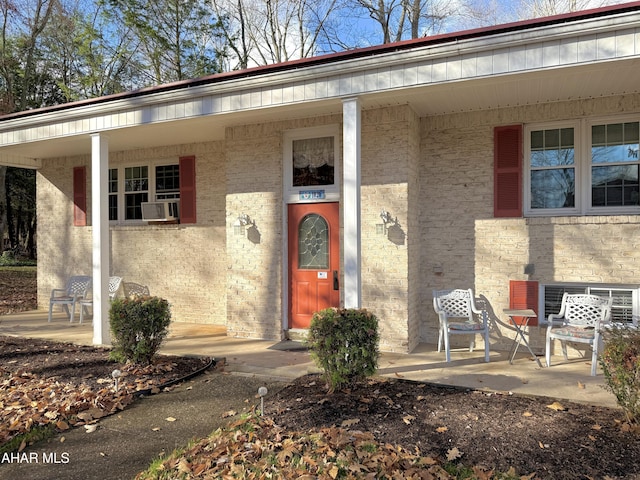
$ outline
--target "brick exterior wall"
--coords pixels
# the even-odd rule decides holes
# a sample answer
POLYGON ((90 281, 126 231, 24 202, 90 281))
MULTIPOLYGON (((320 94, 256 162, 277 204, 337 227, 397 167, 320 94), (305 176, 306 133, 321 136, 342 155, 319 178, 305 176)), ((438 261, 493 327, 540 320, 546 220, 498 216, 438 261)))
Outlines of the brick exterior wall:
POLYGON ((419 251, 418 237, 412 234, 416 231, 417 213, 410 203, 417 201, 419 186, 417 171, 418 159, 419 120, 409 106, 398 107, 377 109, 363 112, 362 125, 361 195, 362 213, 362 304, 378 317, 382 350, 408 352, 417 345, 420 319, 417 310, 419 265, 415 260, 419 251), (377 233, 376 225, 382 223, 380 216, 382 210, 387 211, 398 223, 390 225, 387 234, 377 233))
MULTIPOLYGON (((110 166, 115 167, 171 158, 177 162, 181 155, 196 155, 197 225, 161 225, 113 226, 110 230, 111 254, 111 274, 120 276, 124 279, 149 286, 151 294, 165 298, 170 302, 173 321, 224 324, 226 320, 226 276, 225 185, 218 180, 224 178, 225 162, 222 142, 110 153, 110 166)), ((88 155, 69 159, 57 159, 44 161, 37 178, 38 218, 39 231, 38 242, 38 296, 40 308, 48 308, 48 300, 51 289, 62 287, 70 274, 92 274, 91 181, 91 160, 88 155), (72 167, 81 165, 87 166, 88 218, 89 227, 72 227, 73 203, 72 167)))
MULTIPOLYGON (((407 105, 364 110, 362 121, 362 264, 363 306, 379 316, 382 336, 381 350, 409 352, 420 342, 435 344, 439 325, 432 307, 432 289, 471 288, 487 300, 491 314, 492 350, 508 350, 513 334, 502 311, 508 306, 509 279, 561 282, 638 283, 640 216, 609 216, 493 219, 493 130, 495 126, 588 117, 640 111, 640 94, 630 96, 512 108, 491 111, 421 118, 407 105), (398 222, 385 235, 376 232, 383 208, 398 222), (533 275, 524 275, 526 264, 535 264, 533 275)), ((225 141, 111 153, 112 166, 190 155, 197 156, 197 225, 115 226, 110 230, 112 274, 150 286, 151 293, 169 299, 175 321, 225 324, 230 336, 278 340, 283 338, 284 292, 288 285, 283 276, 286 237, 283 198, 283 134, 288 130, 314 126, 342 124, 340 115, 233 127, 227 130, 225 141), (241 235, 234 234, 233 223, 243 213, 256 223, 241 235)), ((39 239, 38 288, 40 308, 47 308, 50 289, 62 285, 70 274, 91 273, 91 227, 72 227, 72 167, 86 164, 90 192, 90 156, 45 160, 37 176, 39 239)), ((544 330, 533 328, 533 348, 542 349, 544 330)), ((466 345, 467 338, 453 337, 454 345, 466 345)))
MULTIPOLYGON (((514 335, 502 310, 509 307, 509 280, 535 280, 541 283, 560 282, 639 284, 637 272, 640 267, 637 236, 640 231, 640 216, 549 217, 493 219, 493 130, 495 126, 621 114, 640 111, 640 95, 631 95, 575 102, 568 102, 428 118, 422 118, 422 152, 420 168, 422 191, 421 223, 423 284, 422 310, 426 313, 422 324, 421 342, 432 343, 437 341, 438 321, 432 307, 431 289, 448 288, 473 288, 477 296, 486 297, 490 309, 492 350, 508 350, 514 335), (523 272, 526 264, 534 264, 535 272, 529 276, 523 272)), ((540 352, 544 351, 544 329, 533 327, 531 331, 531 345, 540 352)), ((466 337, 454 338, 458 345, 465 345, 466 337)), ((477 336, 478 347, 482 347, 481 337, 477 336)))

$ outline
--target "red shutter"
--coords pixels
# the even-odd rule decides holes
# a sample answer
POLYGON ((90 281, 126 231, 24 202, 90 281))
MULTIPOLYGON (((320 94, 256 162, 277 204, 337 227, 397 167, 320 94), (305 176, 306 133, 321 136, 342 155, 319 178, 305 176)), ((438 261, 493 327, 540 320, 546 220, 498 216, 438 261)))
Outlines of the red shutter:
POLYGON ((180 198, 180 223, 196 223, 196 179, 195 156, 181 157, 179 160, 180 198))
POLYGON ((86 167, 82 166, 73 168, 73 191, 74 213, 74 226, 87 226, 87 204, 86 181, 86 167))
POLYGON ((522 125, 517 125, 496 127, 494 131, 494 217, 522 217, 522 212, 522 134, 522 125))
MULTIPOLYGON (((531 309, 538 313, 538 281, 526 281, 510 280, 510 290, 509 307, 512 309, 531 309)), ((538 318, 530 319, 528 325, 534 326, 538 325, 538 318)), ((523 319, 522 317, 512 317, 515 322, 521 323, 523 319)))

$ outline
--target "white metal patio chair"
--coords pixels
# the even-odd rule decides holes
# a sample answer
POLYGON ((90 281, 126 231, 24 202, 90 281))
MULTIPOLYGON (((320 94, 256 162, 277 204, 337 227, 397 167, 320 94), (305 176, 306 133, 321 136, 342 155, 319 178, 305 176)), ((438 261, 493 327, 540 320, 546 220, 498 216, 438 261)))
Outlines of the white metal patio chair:
POLYGON ((434 308, 439 318, 438 352, 440 352, 444 341, 446 361, 450 363, 450 335, 466 334, 471 336, 469 351, 473 351, 475 335, 479 334, 484 337, 485 361, 490 362, 490 351, 488 315, 485 309, 478 308, 475 303, 473 291, 469 289, 454 289, 450 290, 433 290, 433 302, 434 308))
POLYGON ((595 295, 564 293, 559 314, 549 314, 546 338, 546 365, 550 367, 551 355, 551 341, 556 339, 561 341, 562 349, 565 360, 568 360, 566 342, 572 342, 591 344, 592 354, 591 376, 596 375, 598 353, 601 349, 602 343, 601 330, 605 324, 610 321, 612 298, 603 298, 595 295))
POLYGON ((71 323, 75 315, 75 307, 80 301, 88 297, 91 288, 92 276, 81 275, 70 277, 64 289, 53 289, 51 293, 48 316, 48 323, 52 320, 53 305, 60 305, 66 311, 71 323))
MULTIPOLYGON (((112 301, 117 295, 120 290, 121 282, 122 284, 122 278, 118 276, 110 276, 108 286, 109 297, 109 301, 112 301)), ((84 313, 89 307, 93 308, 93 302, 92 297, 88 297, 80 300, 80 318, 79 322, 83 324, 84 313)))
POLYGON ((124 290, 124 294, 126 298, 131 298, 149 296, 150 292, 148 287, 134 282, 124 282, 123 286, 124 290))

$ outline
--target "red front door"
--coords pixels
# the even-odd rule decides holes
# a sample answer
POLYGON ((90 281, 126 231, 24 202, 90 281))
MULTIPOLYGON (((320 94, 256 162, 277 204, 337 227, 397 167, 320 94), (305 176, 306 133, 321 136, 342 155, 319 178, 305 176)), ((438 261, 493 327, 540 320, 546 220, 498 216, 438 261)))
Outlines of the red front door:
POLYGON ((314 312, 330 307, 338 307, 340 303, 339 280, 339 203, 313 203, 311 204, 289 204, 288 209, 288 249, 289 271, 289 328, 308 328, 314 312))

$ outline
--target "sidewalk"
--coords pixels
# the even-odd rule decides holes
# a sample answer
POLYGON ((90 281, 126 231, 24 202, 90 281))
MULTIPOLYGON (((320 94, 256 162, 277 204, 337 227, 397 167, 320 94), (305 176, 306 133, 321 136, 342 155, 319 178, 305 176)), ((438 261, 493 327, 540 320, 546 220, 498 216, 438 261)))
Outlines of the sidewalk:
MULTIPOLYGON (((512 365, 508 360, 508 352, 491 352, 491 363, 484 363, 482 352, 452 351, 452 362, 448 365, 444 360, 444 353, 438 353, 434 345, 421 344, 411 354, 381 353, 378 366, 380 375, 411 380, 468 387, 474 389, 549 397, 555 399, 617 408, 615 397, 604 389, 604 377, 599 369, 596 377, 590 376, 589 360, 575 358, 565 362, 561 356, 552 357, 552 368, 541 367, 521 350, 512 365)), ((170 334, 161 352, 167 354, 208 356, 226 361, 225 371, 283 381, 287 381, 317 370, 307 351, 298 342, 284 341, 280 342, 226 337, 225 326, 173 323, 170 329, 170 334)), ((48 324, 46 312, 36 311, 0 317, 0 335, 44 338, 90 345, 92 341, 92 324, 70 324, 64 315, 56 314, 52 322, 48 324)))

